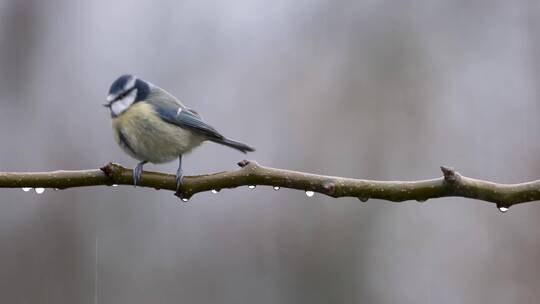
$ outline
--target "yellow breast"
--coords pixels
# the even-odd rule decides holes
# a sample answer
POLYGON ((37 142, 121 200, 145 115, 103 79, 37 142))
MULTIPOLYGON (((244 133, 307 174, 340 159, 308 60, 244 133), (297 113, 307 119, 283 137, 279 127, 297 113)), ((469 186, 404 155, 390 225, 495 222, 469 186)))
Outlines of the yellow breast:
POLYGON ((170 161, 177 158, 178 156, 189 152, 204 141, 204 138, 188 130, 166 122, 159 117, 150 104, 143 102, 139 102, 134 104, 118 117, 114 118, 112 122, 116 140, 125 152, 129 154, 136 159, 149 161, 153 163, 161 163, 170 161))

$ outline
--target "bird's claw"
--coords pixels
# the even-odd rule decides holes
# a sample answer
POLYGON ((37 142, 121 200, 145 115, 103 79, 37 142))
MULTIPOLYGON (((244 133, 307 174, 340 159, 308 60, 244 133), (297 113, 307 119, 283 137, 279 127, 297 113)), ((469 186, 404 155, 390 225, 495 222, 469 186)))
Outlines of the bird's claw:
POLYGON ((139 184, 141 177, 143 169, 143 167, 146 162, 144 161, 142 162, 140 162, 133 170, 133 182, 135 187, 139 184))
POLYGON ((180 197, 181 197, 181 187, 183 183, 183 178, 182 159, 182 155, 179 155, 179 165, 176 174, 176 195, 180 197))
POLYGON ((183 183, 183 175, 180 171, 180 174, 177 174, 176 177, 176 193, 179 194, 180 194, 182 185, 183 183))

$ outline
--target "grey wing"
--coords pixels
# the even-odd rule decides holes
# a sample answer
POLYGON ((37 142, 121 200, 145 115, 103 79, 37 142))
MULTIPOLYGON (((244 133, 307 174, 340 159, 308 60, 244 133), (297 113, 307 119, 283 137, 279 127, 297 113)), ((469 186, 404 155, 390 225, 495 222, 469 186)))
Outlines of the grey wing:
POLYGON ((190 109, 184 107, 175 100, 161 99, 150 102, 161 119, 169 123, 176 125, 180 127, 189 129, 195 132, 205 136, 210 139, 217 139, 219 140, 225 137, 211 126, 202 121, 200 115, 196 112, 190 109))

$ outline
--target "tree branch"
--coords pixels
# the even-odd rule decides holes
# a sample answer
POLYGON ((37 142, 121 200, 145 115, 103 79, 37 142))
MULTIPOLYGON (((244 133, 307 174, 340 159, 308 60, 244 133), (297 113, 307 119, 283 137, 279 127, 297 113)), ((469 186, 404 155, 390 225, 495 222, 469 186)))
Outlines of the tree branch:
MULTIPOLYGON (((318 175, 300 172, 264 167, 253 161, 244 161, 238 163, 240 170, 195 176, 186 176, 179 195, 184 201, 200 192, 245 186, 263 185, 275 187, 303 190, 310 196, 315 192, 334 197, 356 197, 365 202, 370 198, 399 202, 410 200, 424 201, 428 199, 444 197, 465 197, 495 203, 500 210, 504 212, 511 206, 516 204, 540 200, 540 180, 517 184, 502 184, 465 177, 449 167, 441 167, 443 176, 435 179, 416 181, 377 181, 318 175)), ((17 173, 0 173, 0 188, 53 188, 62 189, 78 187, 105 185, 132 185, 132 170, 117 164, 110 163, 100 169, 88 170, 17 173)), ((175 175, 156 172, 144 171, 139 186, 175 191, 175 175)))

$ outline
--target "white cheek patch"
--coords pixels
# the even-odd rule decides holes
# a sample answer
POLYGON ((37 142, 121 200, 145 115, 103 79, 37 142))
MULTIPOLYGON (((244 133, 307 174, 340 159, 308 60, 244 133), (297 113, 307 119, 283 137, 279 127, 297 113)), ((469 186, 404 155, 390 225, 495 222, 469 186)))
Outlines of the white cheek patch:
POLYGON ((111 108, 112 113, 116 116, 118 116, 121 114, 132 105, 136 98, 137 93, 137 89, 134 89, 127 95, 123 98, 112 103, 111 108))

